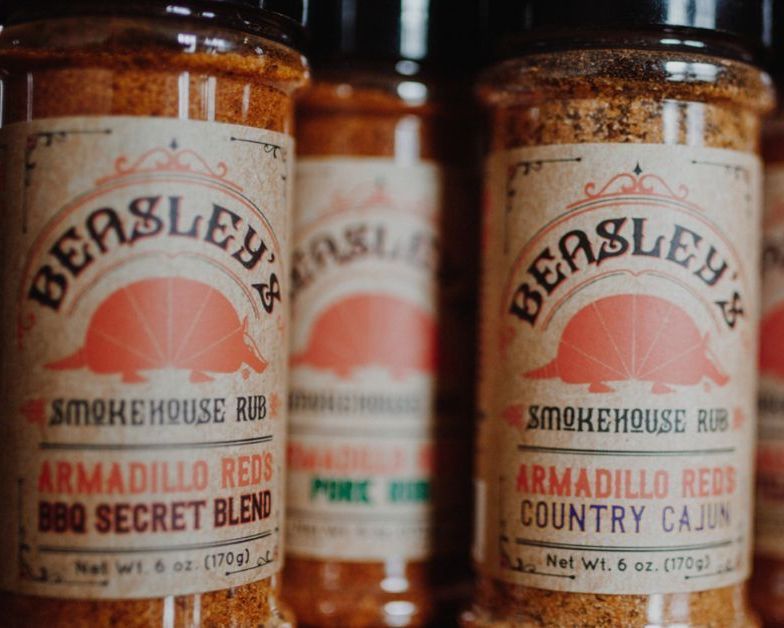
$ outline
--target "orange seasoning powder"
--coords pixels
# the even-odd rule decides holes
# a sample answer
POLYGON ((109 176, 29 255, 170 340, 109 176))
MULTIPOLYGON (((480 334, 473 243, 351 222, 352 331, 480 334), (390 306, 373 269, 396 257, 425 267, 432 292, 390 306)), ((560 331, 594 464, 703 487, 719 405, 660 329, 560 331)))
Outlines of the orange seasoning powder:
POLYGON ((759 150, 760 118, 773 104, 769 81, 751 56, 762 30, 762 3, 703 3, 691 13, 677 10, 681 3, 643 0, 596 3, 531 1, 494 3, 494 33, 506 59, 485 72, 478 89, 491 117, 483 253, 476 538, 473 552, 480 575, 474 607, 464 615, 465 626, 754 626, 743 584, 749 574, 752 497, 752 456, 756 409, 754 364, 758 292, 757 269, 761 184, 759 150))
POLYGON ((0 35, 2 223, 2 397, 4 401, 2 483, 0 606, 7 626, 212 626, 287 625, 277 594, 283 495, 281 483, 287 377, 288 221, 294 91, 308 79, 305 61, 295 48, 299 37, 295 2, 275 2, 279 14, 259 8, 268 2, 191 2, 74 0, 70 2, 11 2, 7 26, 0 35))
POLYGON ((425 2, 406 13, 401 1, 315 2, 309 22, 314 40, 314 82, 298 102, 298 164, 293 263, 293 311, 287 518, 287 561, 284 575, 285 595, 303 626, 411 626, 440 621, 467 579, 470 478, 470 432, 473 380, 472 337, 475 228, 473 224, 473 139, 468 95, 451 86, 434 56, 455 48, 449 40, 438 41, 450 3, 425 2))

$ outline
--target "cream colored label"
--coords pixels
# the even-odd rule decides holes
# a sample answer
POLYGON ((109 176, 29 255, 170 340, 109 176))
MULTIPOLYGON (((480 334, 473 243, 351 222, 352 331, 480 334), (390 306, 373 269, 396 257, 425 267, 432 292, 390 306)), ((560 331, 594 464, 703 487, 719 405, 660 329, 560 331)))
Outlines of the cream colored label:
POLYGON ((582 144, 519 149, 493 155, 489 163, 484 250, 479 463, 485 538, 474 546, 482 572, 505 581, 545 589, 614 594, 635 594, 705 590, 736 583, 747 577, 751 527, 752 439, 755 429, 755 377, 760 165, 755 157, 734 151, 677 146, 582 144))
POLYGON ((291 140, 282 134, 233 125, 135 117, 71 117, 11 125, 0 131, 3 163, 2 374, 2 462, 0 534, 2 588, 51 597, 108 598, 156 597, 228 588, 271 576, 281 568, 282 479, 287 386, 288 198, 291 140))
POLYGON ((763 272, 762 319, 760 331, 760 349, 759 440, 757 454, 756 552, 764 555, 784 559, 784 164, 777 163, 766 166, 765 197, 766 207, 763 224, 763 249, 762 256, 763 272))
POLYGON ((302 159, 297 165, 297 206, 293 259, 293 312, 290 407, 292 419, 288 458, 287 551, 297 556, 338 560, 382 560, 387 557, 422 558, 433 552, 434 469, 436 336, 436 273, 438 261, 438 226, 443 174, 432 164, 401 165, 385 158, 302 159))

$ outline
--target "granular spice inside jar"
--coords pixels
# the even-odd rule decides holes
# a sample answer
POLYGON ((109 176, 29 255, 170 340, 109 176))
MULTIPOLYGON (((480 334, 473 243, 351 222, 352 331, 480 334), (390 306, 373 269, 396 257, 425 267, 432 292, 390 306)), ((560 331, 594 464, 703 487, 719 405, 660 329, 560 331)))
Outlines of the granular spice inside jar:
POLYGON ((287 520, 287 560, 284 575, 285 598, 303 625, 366 626, 441 625, 468 583, 467 558, 460 549, 467 546, 472 391, 473 265, 475 222, 471 98, 432 56, 452 48, 432 47, 447 5, 430 1, 403 17, 403 2, 351 3, 353 20, 342 17, 336 3, 313 4, 314 84, 297 99, 298 165, 293 269, 294 275, 287 520))
POLYGON ((491 130, 486 186, 482 292, 477 498, 479 511, 474 553, 480 575, 474 607, 462 617, 466 626, 738 626, 753 625, 743 582, 747 576, 754 381, 749 355, 754 354, 756 281, 748 260, 756 259, 760 118, 772 105, 768 77, 738 52, 755 28, 746 21, 759 6, 750 2, 745 18, 712 3, 718 21, 738 36, 728 41, 706 29, 679 36, 677 18, 667 38, 657 38, 655 30, 668 22, 666 2, 603 3, 607 14, 572 3, 553 9, 536 1, 522 3, 519 15, 506 17, 506 27, 516 31, 519 56, 486 70, 479 87, 491 130), (743 268, 744 284, 728 294, 743 298, 744 319, 699 305, 728 275, 694 283, 683 271, 701 257, 700 248, 717 238, 727 265, 743 268), (735 479, 716 486, 712 499, 730 499, 734 525, 711 505, 711 489, 696 493, 687 488, 694 466, 724 470, 735 479), (708 427, 708 408, 722 408, 712 428, 708 427), (609 31, 603 20, 611 11, 620 21, 609 31), (703 42, 701 53, 691 52, 687 40, 703 42), (695 240, 672 239, 672 229, 695 240), (737 223, 730 218, 743 210, 746 218, 737 223), (744 250, 730 254, 730 243, 744 250), (703 215, 712 222, 706 234, 703 215))
MULTIPOLYGON (((116 445, 100 445, 111 430, 92 405, 93 449, 103 453, 84 452, 82 462, 71 462, 76 487, 76 468, 89 470, 118 461, 121 473, 136 463, 135 471, 162 478, 160 482, 181 482, 172 492, 191 490, 181 483, 183 469, 194 469, 193 482, 205 486, 207 463, 216 465, 215 452, 224 455, 224 488, 243 485, 238 479, 241 467, 255 456, 280 467, 283 442, 272 445, 239 443, 225 450, 217 446, 234 436, 234 399, 223 394, 242 390, 243 380, 252 383, 254 394, 265 392, 264 401, 275 404, 255 433, 268 430, 268 423, 275 419, 282 427, 285 414, 275 399, 285 398, 285 307, 269 284, 261 284, 278 262, 261 259, 262 245, 279 252, 277 236, 285 247, 287 135, 292 133, 294 91, 306 82, 309 73, 303 57, 294 48, 298 27, 291 18, 247 8, 254 3, 182 2, 175 14, 165 2, 106 3, 78 0, 67 4, 43 2, 17 3, 11 7, 10 24, 0 38, 0 79, 2 80, 3 130, 10 134, 22 124, 49 124, 55 131, 28 137, 27 188, 38 194, 36 175, 47 165, 47 150, 76 141, 76 137, 112 142, 113 135, 132 133, 120 149, 128 152, 89 159, 88 149, 75 144, 71 157, 59 161, 56 168, 72 159, 74 169, 66 173, 60 190, 80 191, 82 170, 97 173, 87 184, 97 185, 95 197, 110 189, 106 207, 87 220, 100 239, 84 245, 84 253, 91 253, 96 260, 88 270, 85 260, 73 252, 70 261, 85 263, 84 274, 93 278, 80 299, 89 300, 90 291, 111 289, 135 274, 139 281, 126 287, 125 303, 119 291, 106 298, 91 317, 93 332, 107 315, 115 317, 103 333, 111 334, 116 325, 130 325, 120 313, 134 309, 149 332, 126 346, 100 349, 108 360, 127 365, 98 366, 88 352, 97 347, 95 336, 73 337, 69 352, 85 341, 85 352, 43 367, 42 383, 56 377, 81 377, 70 394, 145 396, 159 380, 179 382, 173 371, 182 372, 176 394, 213 396, 210 405, 204 400, 198 411, 174 404, 165 419, 183 427, 176 436, 152 425, 161 426, 162 404, 152 398, 147 406, 140 400, 133 416, 124 416, 122 426, 140 420, 146 427, 123 433, 116 445), (163 320, 156 304, 144 304, 145 297, 167 304, 169 340, 155 358, 128 357, 142 352, 146 343, 157 334, 154 327, 163 320), (169 196, 165 212, 156 197, 138 201, 130 213, 119 218, 122 190, 169 196), (244 233, 239 228, 257 219, 238 198, 243 189, 249 202, 269 203, 268 231, 255 223, 244 233), (223 357, 198 358, 199 350, 187 348, 186 332, 206 344, 216 342, 223 357), (238 278, 253 270, 260 292, 239 288, 241 282, 224 278, 216 268, 231 267, 238 278), (214 209, 210 231, 205 231, 208 216, 193 217, 200 198, 212 198, 222 209, 214 209), (139 440, 139 434, 157 434, 154 444, 136 448, 130 463, 117 452, 139 440), (151 451, 162 450, 173 475, 161 475, 164 462, 146 464, 151 451), (114 253, 120 261, 92 277, 92 268, 114 253), (154 237, 179 235, 168 243, 168 252, 152 247, 154 237), (231 341, 209 339, 215 329, 229 329, 231 341), (137 250, 136 263, 124 257, 128 242, 137 250), (140 156, 132 151, 159 142, 162 145, 140 156), (220 157, 242 155, 242 162, 220 163, 220 157), (178 443, 202 440, 193 451, 178 443), (193 312, 212 312, 212 323, 193 312), (99 216, 113 218, 99 230, 99 216), (164 274, 164 278, 140 278, 145 273, 164 274), (95 183, 100 168, 110 176, 95 183), (242 324, 241 308, 252 308, 242 324), (229 430, 205 435, 199 429, 229 430), (139 363, 140 371, 122 373, 139 363), (158 262, 137 261, 145 256, 158 262), (202 190, 200 197, 191 193, 192 190, 202 190)), ((279 582, 275 566, 283 563, 277 549, 264 550, 256 559, 253 533, 266 528, 266 524, 239 521, 239 489, 229 495, 210 500, 221 493, 190 494, 191 506, 169 504, 169 519, 148 517, 148 509, 165 507, 135 503, 139 498, 125 496, 129 504, 112 503, 118 517, 92 519, 88 507, 87 529, 45 537, 44 543, 80 546, 92 529, 89 526, 114 526, 117 547, 142 528, 170 532, 171 536, 150 535, 120 554, 111 553, 112 541, 91 539, 85 545, 86 555, 77 552, 74 564, 82 563, 81 572, 59 574, 60 564, 40 562, 53 554, 39 554, 38 565, 27 564, 22 544, 5 555, 6 575, 20 574, 11 587, 34 595, 0 592, 6 621, 19 626, 203 626, 289 625, 279 602, 279 582), (108 596, 68 592, 68 600, 58 592, 89 580, 88 585, 115 587, 115 564, 129 563, 145 573, 149 583, 165 569, 179 570, 168 580, 174 591, 167 591, 167 584, 143 594, 121 591, 115 596, 141 599, 105 599, 108 596), (235 524, 249 536, 243 544, 223 541, 199 543, 200 536, 187 531, 187 543, 197 543, 181 552, 136 553, 134 547, 159 543, 163 537, 184 541, 174 533, 187 523, 202 531, 214 514, 216 525, 235 524), (111 543, 107 554, 90 553, 90 545, 111 543), (253 563, 244 565, 246 575, 239 573, 246 550, 253 563), (242 578, 242 585, 232 586, 232 578, 242 578), (133 516, 141 522, 131 530, 133 516)), ((255 516, 269 516, 269 499, 274 499, 273 513, 281 511, 280 492, 276 487, 246 498, 255 516)), ((48 417, 34 409, 44 440, 72 442, 71 433, 47 427, 48 417)), ((3 173, 12 190, 21 164, 9 163, 3 154, 3 173)), ((31 191, 28 197, 28 232, 39 228, 31 191)), ((59 456, 50 463, 66 465, 69 448, 77 445, 52 446, 59 456)), ((16 214, 4 216, 4 233, 17 233, 16 214)), ((56 298, 53 283, 38 295, 40 302, 56 298)), ((16 539, 16 520, 2 525, 16 539)), ((24 343, 35 342, 36 326, 31 327, 24 343)), ((21 520, 19 533, 30 533, 30 522, 21 520)), ((33 495, 33 488, 20 491, 19 501, 33 495)), ((6 256, 8 273, 18 262, 6 256)), ((8 239, 3 245, 7 256, 12 255, 8 239)), ((260 536, 277 538, 277 529, 260 536)), ((82 235, 83 224, 69 233, 82 235)), ((4 343, 4 353, 17 355, 4 343)), ((128 407, 116 402, 117 413, 128 407)), ((209 467, 217 478, 218 466, 209 467)))

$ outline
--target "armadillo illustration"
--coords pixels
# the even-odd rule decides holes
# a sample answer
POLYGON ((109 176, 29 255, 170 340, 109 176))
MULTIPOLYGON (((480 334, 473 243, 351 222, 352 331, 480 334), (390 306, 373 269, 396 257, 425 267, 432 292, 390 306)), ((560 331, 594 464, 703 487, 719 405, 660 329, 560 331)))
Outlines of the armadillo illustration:
POLYGON ((47 369, 62 370, 85 368, 97 374, 121 374, 124 382, 145 382, 141 372, 169 368, 189 370, 191 382, 212 381, 208 373, 234 373, 245 364, 259 374, 268 366, 247 331, 247 319, 241 322, 233 306, 221 292, 199 281, 181 278, 153 278, 135 282, 113 292, 98 307, 90 320, 83 347, 70 356, 45 365, 47 369))
POLYGON ((767 375, 771 375, 784 380, 784 306, 780 306, 763 317, 760 328, 760 336, 761 340, 759 358, 760 373, 767 375))
POLYGON ((588 391, 597 393, 614 391, 605 382, 633 380, 651 382, 654 394, 672 392, 670 385, 696 385, 706 377, 722 387, 730 380, 709 357, 707 334, 703 337, 692 319, 683 309, 667 300, 654 296, 634 294, 621 294, 599 299, 580 309, 567 323, 562 333, 556 358, 541 368, 525 373, 522 377, 534 379, 558 378, 567 383, 589 384, 588 391))
POLYGON ((349 378, 356 368, 371 366, 383 366, 398 379, 413 371, 429 373, 435 370, 436 354, 436 331, 432 316, 405 300, 381 294, 356 294, 334 303, 318 316, 310 331, 309 341, 305 350, 291 358, 292 366, 308 366, 318 369, 331 371, 343 378, 349 378))

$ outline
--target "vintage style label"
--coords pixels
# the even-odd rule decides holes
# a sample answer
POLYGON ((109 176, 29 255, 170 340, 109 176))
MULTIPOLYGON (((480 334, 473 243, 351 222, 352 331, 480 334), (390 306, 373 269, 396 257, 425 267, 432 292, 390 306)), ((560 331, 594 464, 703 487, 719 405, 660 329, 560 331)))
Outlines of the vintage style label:
POLYGON ((760 347, 759 440, 757 453, 756 552, 766 556, 784 559, 784 163, 774 163, 766 166, 765 187, 765 210, 763 224, 763 248, 762 319, 760 331, 760 347))
POLYGON ((705 590, 741 581, 747 576, 751 530, 752 440, 755 429, 755 377, 760 166, 755 156, 727 150, 657 145, 578 144, 518 149, 493 155, 489 163, 484 254, 478 494, 481 500, 474 554, 482 571, 493 578, 543 589, 614 594, 634 594, 705 590))
POLYGON ((0 554, 0 587, 20 592, 55 597, 104 598, 157 597, 222 589, 269 577, 281 568, 282 480, 287 385, 288 209, 292 141, 283 134, 225 124, 132 117, 70 117, 10 125, 0 131, 4 177, 2 223, 2 381, 0 554))
MULTIPOLYGON (((437 351, 436 273, 439 261, 438 221, 443 191, 443 172, 433 164, 400 165, 387 158, 312 158, 300 160, 297 167, 297 206, 293 254, 292 305, 293 309, 290 408, 291 422, 288 457, 287 552, 301 557, 361 561, 382 560, 392 556, 411 559, 424 558, 433 552, 436 531, 448 540, 449 531, 436 528, 437 461, 434 448, 437 351)), ((439 454, 461 440, 448 430, 439 434, 439 454)), ((444 492, 438 508, 449 509, 452 496, 444 492)))

